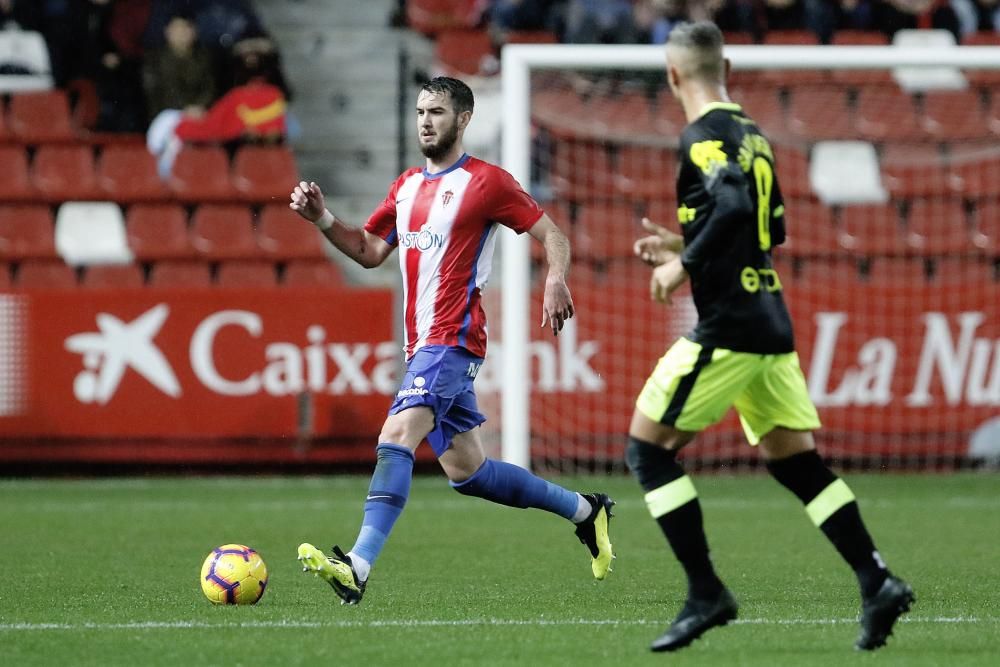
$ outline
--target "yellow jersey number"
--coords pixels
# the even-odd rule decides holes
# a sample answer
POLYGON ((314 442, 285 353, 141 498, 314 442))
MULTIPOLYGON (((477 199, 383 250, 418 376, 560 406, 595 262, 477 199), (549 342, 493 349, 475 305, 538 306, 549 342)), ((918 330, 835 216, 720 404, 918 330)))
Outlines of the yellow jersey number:
POLYGON ((757 192, 757 210, 759 246, 762 251, 768 251, 771 246, 770 221, 771 215, 770 203, 774 180, 773 169, 769 161, 760 155, 753 158, 752 166, 757 192))

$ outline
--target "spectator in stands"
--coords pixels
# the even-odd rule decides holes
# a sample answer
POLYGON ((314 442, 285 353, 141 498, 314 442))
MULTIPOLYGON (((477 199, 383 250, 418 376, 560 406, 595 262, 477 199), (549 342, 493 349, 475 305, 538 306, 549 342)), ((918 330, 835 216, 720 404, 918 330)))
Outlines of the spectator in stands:
POLYGON ((23 30, 39 30, 42 22, 42 9, 38 0, 0 0, 0 28, 9 28, 13 25, 23 30))
POLYGON ((978 31, 987 32, 991 32, 1000 31, 1000 0, 966 0, 969 4, 969 13, 973 18, 969 31, 963 27, 963 32, 974 32, 978 31))
POLYGON ((194 23, 190 14, 176 14, 168 23, 165 29, 166 46, 147 54, 144 64, 144 86, 146 97, 146 107, 150 120, 165 109, 183 109, 189 116, 200 117, 215 98, 215 82, 214 65, 208 52, 197 44, 197 35, 194 23))
POLYGON ((931 28, 949 30, 955 37, 956 41, 961 40, 961 30, 957 15, 950 5, 948 0, 876 0, 872 6, 873 27, 891 36, 901 29, 931 28))
POLYGON ((93 4, 105 10, 97 15, 100 22, 98 37, 100 41, 100 59, 97 70, 96 83, 101 104, 97 129, 108 131, 131 132, 141 132, 145 127, 144 97, 142 83, 142 64, 144 52, 142 37, 150 16, 152 0, 90 0, 93 4))
POLYGON ((287 128, 287 101, 281 89, 273 83, 274 73, 264 62, 256 61, 257 65, 240 70, 240 83, 224 95, 201 116, 197 117, 178 110, 165 110, 154 119, 147 134, 147 145, 158 160, 160 174, 164 179, 169 175, 173 162, 184 143, 226 143, 246 141, 258 141, 269 142, 280 141, 285 137, 287 128))
POLYGON ((503 31, 530 31, 547 30, 556 33, 559 17, 565 10, 566 0, 494 0, 490 12, 490 21, 493 28, 503 31))
POLYGON ((621 44, 638 43, 641 39, 641 35, 634 21, 632 3, 628 0, 570 0, 567 7, 565 41, 570 43, 591 44, 621 44))

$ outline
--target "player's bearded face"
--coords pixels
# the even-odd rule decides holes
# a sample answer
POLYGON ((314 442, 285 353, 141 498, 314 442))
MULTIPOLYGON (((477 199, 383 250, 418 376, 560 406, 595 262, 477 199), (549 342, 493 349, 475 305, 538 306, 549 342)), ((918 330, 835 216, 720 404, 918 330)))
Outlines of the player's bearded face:
POLYGON ((439 96, 426 97, 422 94, 418 104, 418 142, 420 150, 425 157, 432 159, 436 159, 447 155, 457 141, 459 131, 457 115, 452 108, 449 99, 441 100, 439 96))

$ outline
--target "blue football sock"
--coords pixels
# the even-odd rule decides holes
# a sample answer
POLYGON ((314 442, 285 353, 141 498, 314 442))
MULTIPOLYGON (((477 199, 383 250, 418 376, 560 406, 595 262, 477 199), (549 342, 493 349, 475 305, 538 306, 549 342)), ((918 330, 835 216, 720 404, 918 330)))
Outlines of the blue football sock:
POLYGON ((460 483, 451 482, 451 486, 460 493, 483 498, 499 504, 520 508, 535 508, 542 509, 572 520, 578 509, 578 494, 542 479, 518 466, 488 458, 483 465, 468 479, 460 483))
POLYGON ((376 448, 377 462, 371 481, 367 498, 364 507, 364 517, 361 529, 355 544, 350 551, 373 565, 381 551, 394 524, 404 508, 410 490, 414 460, 414 454, 409 448, 389 443, 382 443, 376 448))

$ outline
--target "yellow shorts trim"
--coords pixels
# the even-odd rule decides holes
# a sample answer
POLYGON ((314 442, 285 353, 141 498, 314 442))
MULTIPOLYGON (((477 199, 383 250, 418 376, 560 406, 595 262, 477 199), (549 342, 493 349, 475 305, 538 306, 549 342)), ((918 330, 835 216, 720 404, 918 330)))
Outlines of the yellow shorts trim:
POLYGON ((722 348, 708 348, 682 337, 663 356, 646 382, 636 401, 636 408, 649 419, 687 432, 699 432, 721 420, 730 407, 737 408, 746 437, 752 446, 758 444, 761 438, 776 427, 805 431, 819 428, 821 423, 809 395, 796 352, 768 355, 738 352, 722 348))
POLYGON ((849 503, 854 501, 855 497, 852 491, 842 479, 838 479, 826 487, 823 491, 807 504, 805 508, 807 514, 814 525, 819 527, 838 510, 849 503))
POLYGON ((651 515, 655 519, 667 514, 686 504, 697 497, 697 492, 690 477, 685 475, 645 494, 645 500, 651 515))

